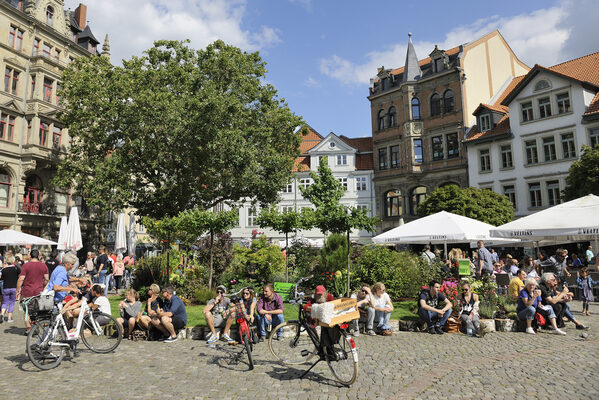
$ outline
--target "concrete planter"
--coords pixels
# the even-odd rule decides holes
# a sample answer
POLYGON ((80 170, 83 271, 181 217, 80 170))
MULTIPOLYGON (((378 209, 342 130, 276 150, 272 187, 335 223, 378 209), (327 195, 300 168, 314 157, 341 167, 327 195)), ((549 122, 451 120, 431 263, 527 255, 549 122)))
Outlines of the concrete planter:
POLYGON ((497 332, 511 332, 513 329, 514 321, 510 319, 495 319, 495 328, 497 332))
POLYGON ((496 331, 495 320, 491 319, 480 319, 481 330, 482 329, 484 329, 486 333, 494 332, 496 331))

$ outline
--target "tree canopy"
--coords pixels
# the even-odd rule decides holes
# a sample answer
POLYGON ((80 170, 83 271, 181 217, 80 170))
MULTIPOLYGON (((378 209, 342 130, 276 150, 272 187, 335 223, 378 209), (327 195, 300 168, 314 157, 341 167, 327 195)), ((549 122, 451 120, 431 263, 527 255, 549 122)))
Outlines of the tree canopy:
POLYGON ((566 187, 563 193, 564 200, 568 201, 590 194, 599 195, 599 145, 592 148, 588 146, 583 146, 581 158, 571 164, 568 177, 566 179, 566 187))
POLYGON ((501 225, 513 220, 514 216, 514 212, 513 205, 507 197, 486 189, 481 189, 470 187, 464 189, 460 188, 456 185, 448 185, 435 189, 418 207, 418 215, 422 217, 436 213, 441 211, 445 211, 471 218, 494 225, 501 225))
POLYGON ((219 40, 201 50, 193 50, 180 41, 158 41, 140 57, 123 60, 123 66, 114 66, 104 57, 83 57, 74 61, 64 74, 61 95, 64 108, 59 117, 68 127, 72 142, 70 153, 58 168, 55 183, 62 187, 73 187, 86 198, 86 203, 102 210, 121 209, 128 206, 136 208, 139 214, 159 218, 195 208, 207 209, 219 203, 231 204, 243 198, 250 198, 266 204, 277 200, 277 193, 288 181, 301 140, 299 131, 294 129, 302 122, 277 95, 275 88, 264 82, 266 67, 258 53, 246 53, 219 40))

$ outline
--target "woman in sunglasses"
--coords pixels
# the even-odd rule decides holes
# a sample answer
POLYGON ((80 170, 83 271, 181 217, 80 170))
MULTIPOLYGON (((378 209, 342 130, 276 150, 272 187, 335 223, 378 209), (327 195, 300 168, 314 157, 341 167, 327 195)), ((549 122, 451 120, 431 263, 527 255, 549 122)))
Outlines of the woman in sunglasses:
POLYGON ((253 288, 245 288, 242 292, 242 300, 245 310, 246 318, 251 325, 254 321, 254 316, 257 302, 253 288))

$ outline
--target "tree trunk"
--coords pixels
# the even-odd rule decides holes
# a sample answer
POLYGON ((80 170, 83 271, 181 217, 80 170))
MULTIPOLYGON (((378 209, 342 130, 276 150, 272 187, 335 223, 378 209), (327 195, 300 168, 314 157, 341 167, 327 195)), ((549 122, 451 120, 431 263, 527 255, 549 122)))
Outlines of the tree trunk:
POLYGON ((350 255, 350 230, 348 230, 347 233, 347 296, 348 298, 351 296, 350 289, 351 291, 350 284, 350 262, 351 264, 350 255))
POLYGON ((288 249, 288 232, 285 232, 286 237, 285 254, 286 272, 286 283, 290 282, 289 281, 288 268, 288 256, 289 258, 288 249))
POLYGON ((210 230, 210 247, 209 252, 210 256, 209 261, 209 279, 208 286, 211 290, 212 289, 213 283, 213 252, 214 232, 210 230))

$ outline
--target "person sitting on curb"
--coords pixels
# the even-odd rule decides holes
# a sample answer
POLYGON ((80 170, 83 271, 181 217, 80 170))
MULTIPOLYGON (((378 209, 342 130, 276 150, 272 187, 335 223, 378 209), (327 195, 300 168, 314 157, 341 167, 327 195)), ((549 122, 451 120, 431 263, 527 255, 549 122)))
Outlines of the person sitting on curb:
POLYGON ((141 328, 150 331, 151 323, 152 319, 158 319, 158 313, 163 309, 164 305, 162 298, 159 297, 160 293, 160 288, 157 284, 153 283, 148 289, 148 298, 146 304, 146 315, 138 315, 139 324, 141 328))
MULTIPOLYGON (((271 325, 275 327, 284 322, 284 317, 283 315, 284 309, 282 297, 278 294, 274 292, 274 287, 271 283, 264 285, 263 293, 259 298, 257 305, 258 315, 258 321, 260 341, 263 341, 266 336, 266 326, 271 325)), ((279 331, 279 336, 277 336, 276 340, 280 340, 283 333, 279 331)))
POLYGON ((124 333, 124 324, 126 320, 128 327, 127 334, 128 332, 128 338, 132 340, 132 333, 138 320, 139 319, 142 307, 137 291, 131 288, 125 292, 125 300, 120 302, 119 305, 120 317, 116 319, 118 323, 121 327, 124 333))
POLYGON ((385 336, 392 336, 392 328, 389 322, 391 314, 394 308, 390 298, 386 291, 385 284, 378 282, 373 285, 373 292, 371 297, 374 304, 375 314, 374 320, 375 332, 385 336))
POLYGON ((422 290, 419 299, 419 306, 418 313, 421 319, 427 324, 428 332, 432 334, 443 334, 443 328, 452 312, 452 303, 446 298, 444 294, 440 292, 440 281, 434 280, 429 283, 429 289, 422 290), (439 310, 439 306, 444 302, 444 307, 439 310))
POLYGON ((470 284, 466 282, 461 285, 462 289, 462 293, 460 301, 461 311, 460 318, 462 322, 466 327, 466 332, 468 336, 478 336, 485 333, 480 331, 480 324, 478 312, 479 302, 479 298, 477 294, 472 292, 470 284))
POLYGON ((525 269, 519 269, 515 277, 510 280, 508 288, 508 294, 512 299, 517 299, 520 292, 524 287, 524 281, 527 275, 525 269))
POLYGON ((372 300, 372 293, 369 285, 365 284, 361 286, 360 291, 352 295, 351 298, 356 298, 358 310, 360 314, 360 318, 353 321, 353 336, 359 336, 359 322, 365 323, 365 330, 368 335, 376 335, 373 329, 375 314, 374 302, 372 300))
POLYGON ((568 304, 572 299, 572 294, 566 285, 564 285, 562 290, 558 292, 558 283, 557 279, 553 273, 544 273, 542 276, 542 282, 539 286, 541 293, 542 304, 551 306, 556 316, 557 327, 561 328, 565 327, 564 316, 570 321, 574 323, 577 329, 582 330, 589 329, 573 317, 568 304))
POLYGON ((158 318, 152 320, 152 324, 163 333, 167 337, 164 342, 169 343, 177 341, 177 333, 187 325, 187 316, 184 304, 180 298, 174 294, 174 290, 172 286, 165 286, 162 291, 162 295, 164 299, 164 310, 157 314, 158 318))
POLYGON ((519 294, 517 309, 517 315, 520 320, 526 320, 526 334, 536 334, 532 326, 532 322, 537 312, 541 311, 541 315, 547 315, 553 328, 552 332, 561 335, 565 335, 567 333, 557 328, 555 314, 551 306, 543 306, 541 303, 541 292, 539 289, 535 290, 536 286, 536 281, 531 278, 527 278, 525 282, 525 287, 519 294))
POLYGON ((236 341, 229 336, 229 330, 235 319, 234 313, 228 311, 231 304, 230 298, 224 296, 226 289, 223 285, 220 285, 216 288, 217 296, 209 301, 203 310, 204 317, 211 332, 211 336, 207 340, 207 344, 211 344, 217 341, 220 338, 215 328, 222 328, 224 325, 224 330, 222 340, 228 343, 233 343, 236 341))

